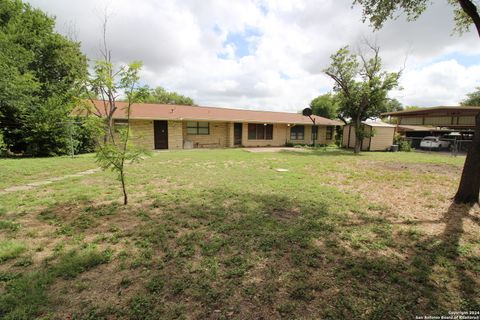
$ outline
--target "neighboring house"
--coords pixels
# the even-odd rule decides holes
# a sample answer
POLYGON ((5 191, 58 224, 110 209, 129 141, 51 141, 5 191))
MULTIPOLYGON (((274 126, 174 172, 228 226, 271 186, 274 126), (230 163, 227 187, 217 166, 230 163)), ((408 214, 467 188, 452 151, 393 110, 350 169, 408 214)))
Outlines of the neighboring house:
MULTIPOLYGON (((466 141, 472 140, 473 134, 473 130, 475 126, 475 115, 480 112, 480 107, 460 106, 438 106, 440 107, 421 108, 395 112, 384 113, 382 116, 392 118, 397 124, 397 132, 406 138, 411 142, 411 146, 419 149, 422 138, 429 136, 444 136, 454 132, 458 132, 459 136, 457 140, 466 141)), ((464 142, 461 147, 462 151, 468 149, 468 143, 464 142)))
POLYGON ((398 126, 408 126, 405 130, 419 131, 414 127, 411 126, 418 126, 434 128, 446 128, 458 130, 467 130, 475 128, 475 115, 480 112, 480 107, 445 106, 423 108, 394 112, 383 113, 382 116, 396 118, 398 126))
MULTIPOLYGON (((311 144, 313 140, 313 135, 317 135, 316 142, 320 144, 326 144, 334 142, 335 126, 342 126, 340 122, 316 116, 317 131, 315 134, 311 119, 300 114, 291 113, 234 109, 180 105, 148 104, 137 103, 131 106, 130 124, 133 134, 133 139, 137 144, 149 149, 181 149, 243 146, 248 147, 283 146, 288 143, 299 144, 311 144)), ((113 117, 115 125, 120 125, 126 121, 125 108, 126 102, 115 102, 118 108, 113 117)), ((100 112, 105 113, 104 101, 93 101, 100 112)))
MULTIPOLYGON (((365 132, 365 137, 362 142, 361 147, 361 151, 388 151, 394 142, 395 130, 396 126, 389 124, 381 122, 362 122, 365 132)), ((343 137, 342 146, 348 148, 354 148, 356 139, 355 129, 353 125, 346 125, 343 129, 343 137)))

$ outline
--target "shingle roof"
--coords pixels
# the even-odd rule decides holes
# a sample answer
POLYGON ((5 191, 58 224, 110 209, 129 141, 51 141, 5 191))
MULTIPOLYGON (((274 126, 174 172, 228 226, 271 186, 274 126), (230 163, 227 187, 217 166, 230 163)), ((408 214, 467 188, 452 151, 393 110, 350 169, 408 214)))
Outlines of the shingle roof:
MULTIPOLYGON (((131 106, 131 119, 147 119, 170 120, 194 120, 217 121, 226 121, 264 123, 311 124, 311 120, 301 114, 283 112, 261 111, 238 109, 212 107, 194 106, 161 104, 152 104, 138 103, 131 106)), ((318 125, 333 125, 340 126, 344 124, 341 122, 313 115, 318 125)), ((118 108, 114 114, 114 118, 119 119, 126 118, 125 112, 126 102, 116 102, 118 108)), ((93 102, 100 112, 105 115, 103 103, 100 99, 93 102)))

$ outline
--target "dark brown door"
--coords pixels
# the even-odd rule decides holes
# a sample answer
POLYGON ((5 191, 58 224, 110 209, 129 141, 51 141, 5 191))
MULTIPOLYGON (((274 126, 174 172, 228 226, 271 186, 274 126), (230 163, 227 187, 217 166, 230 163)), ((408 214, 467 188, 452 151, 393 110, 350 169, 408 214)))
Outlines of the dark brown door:
POLYGON ((243 124, 241 123, 234 123, 234 145, 241 145, 242 141, 242 130, 243 124))
POLYGON ((168 122, 163 120, 155 120, 154 123, 154 139, 155 149, 168 149, 168 122))

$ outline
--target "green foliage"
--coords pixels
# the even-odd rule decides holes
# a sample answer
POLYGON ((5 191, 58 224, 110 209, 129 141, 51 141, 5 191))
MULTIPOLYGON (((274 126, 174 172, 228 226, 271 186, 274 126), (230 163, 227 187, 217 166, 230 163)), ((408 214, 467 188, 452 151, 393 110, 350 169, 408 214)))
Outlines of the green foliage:
MULTIPOLYGON (((387 0, 353 0, 353 5, 357 4, 361 6, 363 10, 363 21, 368 20, 375 29, 381 29, 386 20, 398 18, 399 12, 405 13, 408 21, 416 20, 427 8, 432 2, 428 0, 399 0, 395 1, 387 0)), ((455 26, 454 28, 454 32, 461 34, 468 31, 473 22, 471 18, 462 8, 458 0, 448 0, 448 2, 453 8, 455 26)), ((471 6, 478 12, 479 7, 478 2, 474 1, 468 1, 471 6)))
POLYGON ((399 151, 409 152, 412 150, 411 143, 410 141, 406 140, 405 139, 403 136, 397 133, 394 138, 394 144, 397 144, 399 147, 399 151))
POLYGON ((478 87, 472 92, 467 94, 467 98, 460 102, 460 105, 465 106, 479 106, 480 108, 480 87, 478 87))
POLYGON ((194 101, 190 98, 175 92, 170 92, 166 90, 162 87, 157 87, 153 89, 148 89, 148 95, 141 100, 146 103, 174 104, 179 105, 194 105, 194 101))
MULTIPOLYGON (((134 145, 130 139, 132 133, 130 127, 130 117, 131 107, 133 103, 143 100, 147 94, 146 88, 138 86, 139 78, 139 73, 143 64, 138 61, 133 62, 128 65, 121 66, 119 70, 115 70, 114 65, 108 60, 96 61, 94 68, 94 74, 89 81, 89 87, 94 91, 101 92, 103 96, 109 97, 107 102, 111 115, 117 109, 116 102, 116 92, 122 91, 125 95, 127 100, 127 105, 124 109, 127 122, 127 126, 120 128, 114 128, 113 119, 108 116, 104 142, 98 144, 96 155, 97 162, 103 170, 110 169, 116 173, 121 184, 124 197, 124 204, 128 204, 128 198, 126 189, 125 172, 125 164, 139 161, 143 156, 148 155, 147 151, 134 145)), ((104 127, 101 122, 91 123, 92 128, 92 132, 100 132, 104 127)))
POLYGON ((41 11, 19 1, 11 0, 5 0, 0 3, 0 78, 0 121, 4 142, 12 151, 21 153, 28 152, 35 155, 47 155, 65 153, 67 148, 67 140, 68 128, 60 123, 67 121, 72 106, 77 95, 80 81, 86 74, 86 59, 80 50, 80 45, 55 32, 54 27, 54 20, 41 11))
POLYGON ((411 143, 409 141, 405 140, 401 140, 399 143, 399 150, 402 151, 406 152, 410 152, 412 148, 411 147, 411 143))
MULTIPOLYGON (((356 131, 357 141, 362 141, 364 134, 361 122, 371 118, 379 117, 384 112, 388 111, 392 104, 391 100, 387 97, 389 91, 397 87, 400 74, 399 72, 389 72, 382 70, 382 63, 379 53, 379 48, 366 43, 373 55, 368 56, 363 53, 358 55, 351 52, 347 46, 340 49, 331 56, 331 65, 323 71, 335 81, 334 91, 338 100, 338 111, 340 119, 351 118, 356 131)), ((360 152, 356 148, 355 152, 360 152)))
POLYGON ((342 118, 347 118, 358 119, 363 122, 369 118, 381 116, 379 115, 388 110, 388 100, 387 95, 389 91, 397 87, 400 73, 383 71, 381 59, 378 55, 378 48, 372 48, 374 55, 371 57, 363 57, 364 62, 360 64, 358 55, 351 52, 347 46, 340 49, 331 57, 331 64, 324 72, 335 81, 334 90, 337 94, 339 105, 339 112, 342 118))
POLYGON ((406 106, 404 109, 405 111, 410 110, 416 110, 421 109, 421 107, 412 105, 413 106, 406 106))
POLYGON ((5 152, 6 154, 7 148, 7 146, 5 142, 4 143, 3 134, 0 130, 0 156, 2 156, 5 152))
POLYGON ((313 99, 310 103, 310 107, 315 115, 316 115, 330 119, 334 119, 337 118, 338 101, 335 99, 335 95, 332 93, 328 93, 319 96, 313 99))
POLYGON ((404 108, 401 102, 400 102, 396 99, 390 99, 388 100, 387 100, 385 108, 386 108, 387 112, 395 112, 404 110, 404 108))

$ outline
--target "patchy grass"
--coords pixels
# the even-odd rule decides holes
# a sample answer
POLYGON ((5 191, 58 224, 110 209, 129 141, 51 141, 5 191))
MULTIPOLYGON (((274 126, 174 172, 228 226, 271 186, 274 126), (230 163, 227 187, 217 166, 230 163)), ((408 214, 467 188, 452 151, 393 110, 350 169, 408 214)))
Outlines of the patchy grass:
POLYGON ((0 263, 10 259, 13 259, 21 255, 26 249, 26 245, 22 242, 11 240, 3 240, 5 241, 0 241, 0 263))
POLYGON ((93 154, 88 154, 84 155, 78 155, 73 159, 70 157, 66 156, 50 158, 0 158, 0 182, 0 190, 5 188, 24 184, 75 173, 98 167, 97 166, 94 161, 93 154))
MULTIPOLYGON (((452 310, 479 310, 480 263, 479 209, 450 205, 464 159, 431 154, 403 153, 365 153, 359 156, 339 150, 269 153, 250 153, 238 150, 205 150, 159 153, 137 165, 128 168, 127 178, 131 205, 120 206, 121 193, 117 181, 107 172, 61 181, 24 192, 0 195, 3 215, 0 225, 0 243, 23 244, 22 249, 0 263, 0 317, 8 319, 55 318, 90 319, 172 319, 181 318, 244 319, 313 318, 336 319, 344 318, 401 319, 421 315, 443 315, 452 310), (289 172, 276 172, 275 168, 287 168, 289 172)), ((78 161, 94 161, 87 157, 78 161)))

